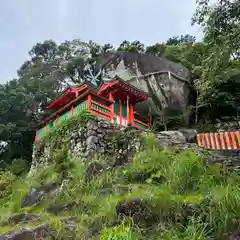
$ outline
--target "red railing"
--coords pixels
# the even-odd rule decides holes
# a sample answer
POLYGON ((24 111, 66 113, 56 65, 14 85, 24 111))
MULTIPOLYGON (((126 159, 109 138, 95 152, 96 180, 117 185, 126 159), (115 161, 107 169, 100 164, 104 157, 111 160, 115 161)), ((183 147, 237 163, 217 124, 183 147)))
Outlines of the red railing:
POLYGON ((208 133, 203 133, 197 134, 197 143, 199 147, 201 147, 211 149, 236 149, 240 149, 240 131, 234 131, 230 132, 226 132, 208 133))
POLYGON ((144 123, 144 122, 139 120, 135 118, 133 120, 133 126, 137 128, 149 128, 149 123, 144 123))
POLYGON ((96 116, 103 118, 107 120, 111 120, 111 116, 110 118, 111 113, 111 109, 109 107, 97 102, 93 100, 90 100, 89 109, 90 110, 92 111, 92 115, 93 114, 96 116))

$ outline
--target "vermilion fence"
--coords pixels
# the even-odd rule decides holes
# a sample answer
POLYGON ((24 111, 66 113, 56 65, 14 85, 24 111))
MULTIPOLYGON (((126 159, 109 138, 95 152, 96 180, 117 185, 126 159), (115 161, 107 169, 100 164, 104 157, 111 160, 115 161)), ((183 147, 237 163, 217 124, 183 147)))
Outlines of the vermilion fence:
POLYGON ((133 120, 133 126, 137 128, 148 129, 149 127, 149 123, 144 123, 144 122, 139 120, 135 118, 133 120))
POLYGON ((97 102, 93 100, 90 100, 89 106, 89 110, 91 110, 93 114, 99 117, 103 118, 107 120, 111 120, 111 115, 110 117, 111 109, 109 107, 97 102))
POLYGON ((227 149, 231 150, 240 149, 240 130, 238 131, 225 132, 209 133, 201 133, 197 135, 197 142, 198 146, 205 148, 212 149, 219 149, 219 150, 223 149, 227 149))

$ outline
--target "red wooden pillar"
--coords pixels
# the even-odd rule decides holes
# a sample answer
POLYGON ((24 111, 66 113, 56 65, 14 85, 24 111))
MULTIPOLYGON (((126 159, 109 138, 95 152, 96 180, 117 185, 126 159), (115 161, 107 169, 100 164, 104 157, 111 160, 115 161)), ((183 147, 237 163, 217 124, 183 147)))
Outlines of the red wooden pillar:
POLYGON ((210 142, 209 137, 209 133, 205 133, 204 136, 205 134, 206 143, 206 147, 209 148, 210 148, 210 142))
POLYGON ((211 147, 212 149, 216 149, 216 145, 215 147, 216 144, 215 143, 214 134, 212 133, 210 133, 210 139, 211 147))
POLYGON ((127 125, 130 125, 130 115, 129 102, 129 96, 127 96, 127 125))
POLYGON ((120 119, 120 125, 122 125, 122 101, 119 101, 119 113, 120 117, 119 115, 120 119))
POLYGON ((129 115, 128 113, 129 118, 128 121, 129 125, 133 125, 134 119, 134 110, 132 104, 129 104, 129 115))
POLYGON ((215 133, 214 136, 215 136, 216 148, 216 149, 220 149, 219 135, 219 133, 215 133))
POLYGON ((88 96, 88 110, 91 110, 91 102, 92 98, 90 94, 88 96))
POLYGON ((221 149, 226 149, 226 146, 224 137, 224 133, 222 132, 220 132, 220 139, 221 145, 221 149))
POLYGON ((110 120, 113 120, 114 118, 114 97, 112 93, 109 94, 109 98, 112 102, 113 101, 110 106, 110 120))

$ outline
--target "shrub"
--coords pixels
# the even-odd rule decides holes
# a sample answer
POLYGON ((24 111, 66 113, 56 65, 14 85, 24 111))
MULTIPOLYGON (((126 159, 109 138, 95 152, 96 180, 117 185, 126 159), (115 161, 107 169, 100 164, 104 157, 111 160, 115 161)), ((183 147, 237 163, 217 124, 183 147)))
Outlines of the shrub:
POLYGON ((20 158, 18 159, 14 159, 9 167, 8 167, 10 171, 14 173, 16 175, 21 175, 27 173, 29 170, 29 166, 28 162, 24 159, 20 158))
POLYGON ((30 189, 31 179, 25 178, 27 179, 23 178, 22 179, 18 179, 18 181, 14 182, 12 186, 12 194, 11 199, 9 202, 9 208, 10 212, 15 213, 21 211, 21 204, 24 197, 26 196, 30 189))
POLYGON ((41 151, 44 147, 46 143, 51 145, 51 149, 59 150, 63 148, 67 141, 66 137, 68 132, 76 129, 83 125, 87 120, 91 119, 95 119, 95 117, 87 110, 83 110, 77 115, 67 120, 56 126, 45 136, 40 139, 36 145, 36 148, 41 151))
MULTIPOLYGON (((219 164, 213 164, 211 165, 207 165, 205 169, 205 173, 199 178, 199 185, 198 187, 200 191, 204 193, 208 193, 211 188, 215 186, 225 185, 227 181, 228 177, 223 175, 222 170, 222 166, 219 164)), ((231 179, 232 180, 233 180, 232 176, 231 179)))
POLYGON ((59 147, 61 147, 61 144, 64 143, 66 135, 66 132, 69 132, 67 131, 75 129, 80 126, 78 125, 83 125, 86 121, 90 119, 94 119, 94 117, 89 111, 85 110, 83 111, 82 111, 77 115, 63 122, 57 126, 43 138, 45 140, 43 141, 48 141, 55 145, 59 147))
POLYGON ((168 169, 169 166, 174 159, 174 155, 172 151, 165 149, 163 150, 158 148, 154 148, 152 149, 148 149, 137 154, 134 158, 128 169, 124 172, 127 177, 128 177, 129 181, 134 181, 145 182, 147 179, 157 177, 160 181, 165 179, 167 175, 168 169), (153 176, 156 175, 157 173, 157 176, 153 176))
POLYGON ((176 240, 180 239, 185 240, 203 240, 208 239, 207 236, 206 224, 202 223, 200 220, 192 218, 189 222, 187 226, 182 227, 180 226, 176 226, 170 229, 171 230, 164 231, 160 239, 165 240, 176 240))
POLYGON ((121 224, 121 225, 110 228, 104 228, 101 233, 100 238, 102 240, 139 240, 140 238, 139 234, 138 233, 133 231, 133 230, 129 225, 121 224))
POLYGON ((2 199, 10 197, 12 190, 11 188, 13 183, 14 183, 16 179, 16 175, 9 171, 4 171, 0 172, 0 199, 2 199))
POLYGON ((146 134, 145 139, 145 149, 151 150, 156 149, 163 149, 160 146, 159 141, 156 137, 155 135, 151 134, 146 134))
POLYGON ((214 236, 218 236, 225 232, 234 230, 234 227, 238 226, 239 222, 240 202, 240 190, 239 186, 229 185, 223 186, 215 187, 211 189, 211 193, 209 197, 209 202, 202 207, 205 211, 206 221, 209 225, 209 227, 212 231, 214 236))
MULTIPOLYGON (((65 173, 66 178, 62 179, 68 182, 64 185, 64 191, 61 191, 58 198, 65 201, 67 200, 72 201, 77 196, 85 194, 87 187, 84 180, 85 167, 81 160, 76 157, 72 157, 65 160, 68 162, 67 167, 65 170, 66 174, 65 173)), ((62 177, 60 172, 59 174, 58 172, 58 176, 62 177)))
POLYGON ((39 170, 33 178, 32 176, 32 180, 34 180, 33 184, 42 185, 51 183, 60 181, 59 180, 60 173, 59 175, 56 170, 54 163, 53 165, 50 165, 44 168, 39 170))
POLYGON ((168 184, 170 188, 174 191, 178 193, 185 193, 191 191, 193 191, 197 189, 199 180, 205 172, 205 168, 203 163, 199 157, 194 153, 193 152, 185 151, 177 156, 176 160, 173 162, 169 168, 168 175, 168 184))

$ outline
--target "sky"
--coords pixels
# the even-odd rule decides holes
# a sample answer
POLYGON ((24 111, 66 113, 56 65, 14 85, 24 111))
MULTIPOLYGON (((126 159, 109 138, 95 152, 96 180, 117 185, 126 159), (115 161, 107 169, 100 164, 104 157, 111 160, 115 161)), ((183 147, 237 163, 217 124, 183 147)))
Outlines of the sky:
POLYGON ((59 43, 65 40, 80 39, 84 41, 92 40, 100 44, 110 43, 115 46, 125 40, 133 41, 138 40, 147 45, 153 44, 157 42, 162 42, 173 36, 177 36, 183 34, 190 34, 196 36, 198 40, 202 38, 202 33, 198 27, 192 27, 190 21, 196 7, 195 0, 169 0, 167 1, 159 0, 58 0, 0 0, 0 7, 0 83, 4 83, 17 76, 17 71, 24 62, 29 58, 28 53, 37 42, 41 42, 45 40, 52 39, 59 43))

